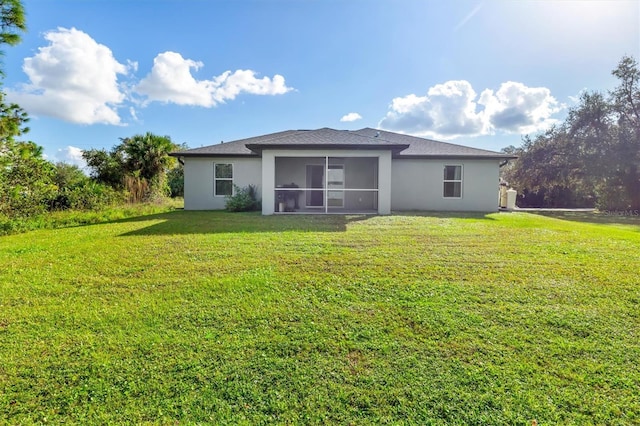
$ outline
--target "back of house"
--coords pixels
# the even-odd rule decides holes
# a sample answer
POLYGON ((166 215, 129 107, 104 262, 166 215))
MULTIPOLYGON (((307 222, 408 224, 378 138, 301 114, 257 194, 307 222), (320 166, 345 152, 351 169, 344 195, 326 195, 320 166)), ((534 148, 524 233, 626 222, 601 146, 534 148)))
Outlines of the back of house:
POLYGON ((496 211, 498 207, 499 168, 514 156, 500 153, 369 128, 352 131, 323 128, 315 130, 291 130, 172 153, 184 164, 185 194, 185 210, 209 210, 224 209, 227 200, 237 189, 252 185, 258 188, 262 201, 262 213, 266 215, 286 213, 354 213, 388 214, 392 211, 496 211))

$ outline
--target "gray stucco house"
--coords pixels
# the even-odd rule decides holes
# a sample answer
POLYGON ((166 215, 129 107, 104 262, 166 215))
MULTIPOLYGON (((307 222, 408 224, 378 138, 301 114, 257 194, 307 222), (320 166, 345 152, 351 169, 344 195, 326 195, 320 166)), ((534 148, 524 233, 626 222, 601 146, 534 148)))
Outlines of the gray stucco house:
POLYGON ((185 210, 207 210, 224 209, 226 197, 233 194, 234 188, 255 185, 261 193, 263 214, 286 213, 367 213, 388 214, 392 211, 420 210, 429 211, 498 211, 499 168, 515 156, 369 128, 351 131, 322 128, 315 130, 291 130, 172 153, 184 163, 185 210))

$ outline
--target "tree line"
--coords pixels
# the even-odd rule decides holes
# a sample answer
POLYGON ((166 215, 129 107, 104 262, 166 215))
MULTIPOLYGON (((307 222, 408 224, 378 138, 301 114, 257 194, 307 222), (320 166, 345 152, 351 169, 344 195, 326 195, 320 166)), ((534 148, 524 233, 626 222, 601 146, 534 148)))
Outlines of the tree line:
POLYGON ((519 192, 518 203, 519 207, 596 207, 602 210, 640 210, 640 70, 634 57, 624 56, 612 73, 618 80, 618 86, 606 93, 595 91, 582 93, 576 106, 570 109, 565 121, 540 134, 524 137, 522 146, 504 148, 503 152, 518 155, 518 159, 507 166, 503 172, 503 178, 519 192))
MULTIPOLYGON (((505 147, 504 152, 517 155, 518 159, 503 167, 502 178, 519 191, 518 206, 565 207, 597 207, 601 209, 640 210, 640 70, 634 57, 624 56, 612 73, 619 81, 617 87, 606 93, 595 91, 582 93, 577 105, 570 110, 565 121, 540 134, 524 137, 521 147, 505 147)), ((44 158, 42 147, 31 141, 20 140, 28 133, 29 116, 19 105, 7 102, 0 79, 0 219, 24 218, 54 210, 73 209, 94 209, 119 202, 149 201, 183 194, 183 169, 168 153, 187 147, 172 142, 170 136, 159 136, 149 132, 121 139, 111 150, 95 149, 84 151, 83 156, 90 171, 89 176, 76 166, 63 163, 54 164, 44 158)), ((17 44, 26 28, 24 10, 20 0, 0 0, 0 48, 17 44)), ((0 78, 5 76, 0 65, 0 78)))
MULTIPOLYGON (((64 163, 52 163, 44 158, 42 147, 31 141, 21 140, 28 132, 29 115, 17 104, 7 102, 4 90, 0 90, 0 222, 23 219, 55 210, 74 209, 90 210, 125 201, 133 202, 157 200, 169 196, 181 196, 183 192, 182 168, 168 153, 172 151, 186 148, 186 146, 173 143, 169 136, 160 136, 148 133, 120 139, 120 143, 113 147, 110 151, 94 149, 84 151, 83 156, 90 171, 89 177, 77 166, 64 163)), ((0 46, 11 46, 20 42, 22 32, 26 31, 24 7, 19 0, 0 0, 0 46)), ((4 73, 0 66, 0 77, 4 77, 4 73)))
POLYGON ((93 149, 82 152, 90 173, 88 177, 78 166, 59 162, 55 164, 43 158, 42 148, 33 142, 16 141, 10 137, 0 141, 0 216, 10 220, 30 217, 52 211, 69 209, 82 210, 99 209, 113 204, 158 201, 170 196, 183 196, 183 168, 168 153, 186 147, 172 142, 169 136, 159 136, 149 133, 121 139, 121 143, 115 146, 109 151, 102 149, 93 149))

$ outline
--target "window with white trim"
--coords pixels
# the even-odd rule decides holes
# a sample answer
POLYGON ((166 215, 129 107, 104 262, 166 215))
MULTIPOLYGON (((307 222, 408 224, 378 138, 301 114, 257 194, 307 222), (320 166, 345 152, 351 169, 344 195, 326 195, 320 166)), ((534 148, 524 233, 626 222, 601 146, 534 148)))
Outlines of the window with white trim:
POLYGON ((229 163, 214 163, 214 196, 233 196, 233 164, 229 163))
POLYGON ((448 198, 462 198, 462 165, 445 165, 444 168, 443 191, 443 197, 448 198))

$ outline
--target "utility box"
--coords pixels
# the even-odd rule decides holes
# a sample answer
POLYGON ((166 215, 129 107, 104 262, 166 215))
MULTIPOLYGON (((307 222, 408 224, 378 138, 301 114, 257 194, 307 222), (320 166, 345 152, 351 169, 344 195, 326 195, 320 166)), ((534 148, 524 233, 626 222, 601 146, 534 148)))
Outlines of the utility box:
POLYGON ((506 184, 504 185, 501 184, 499 188, 499 207, 503 209, 507 207, 507 188, 506 184))
POLYGON ((507 196, 506 208, 509 210, 512 210, 516 208, 516 203, 517 191, 513 189, 506 190, 507 196))

